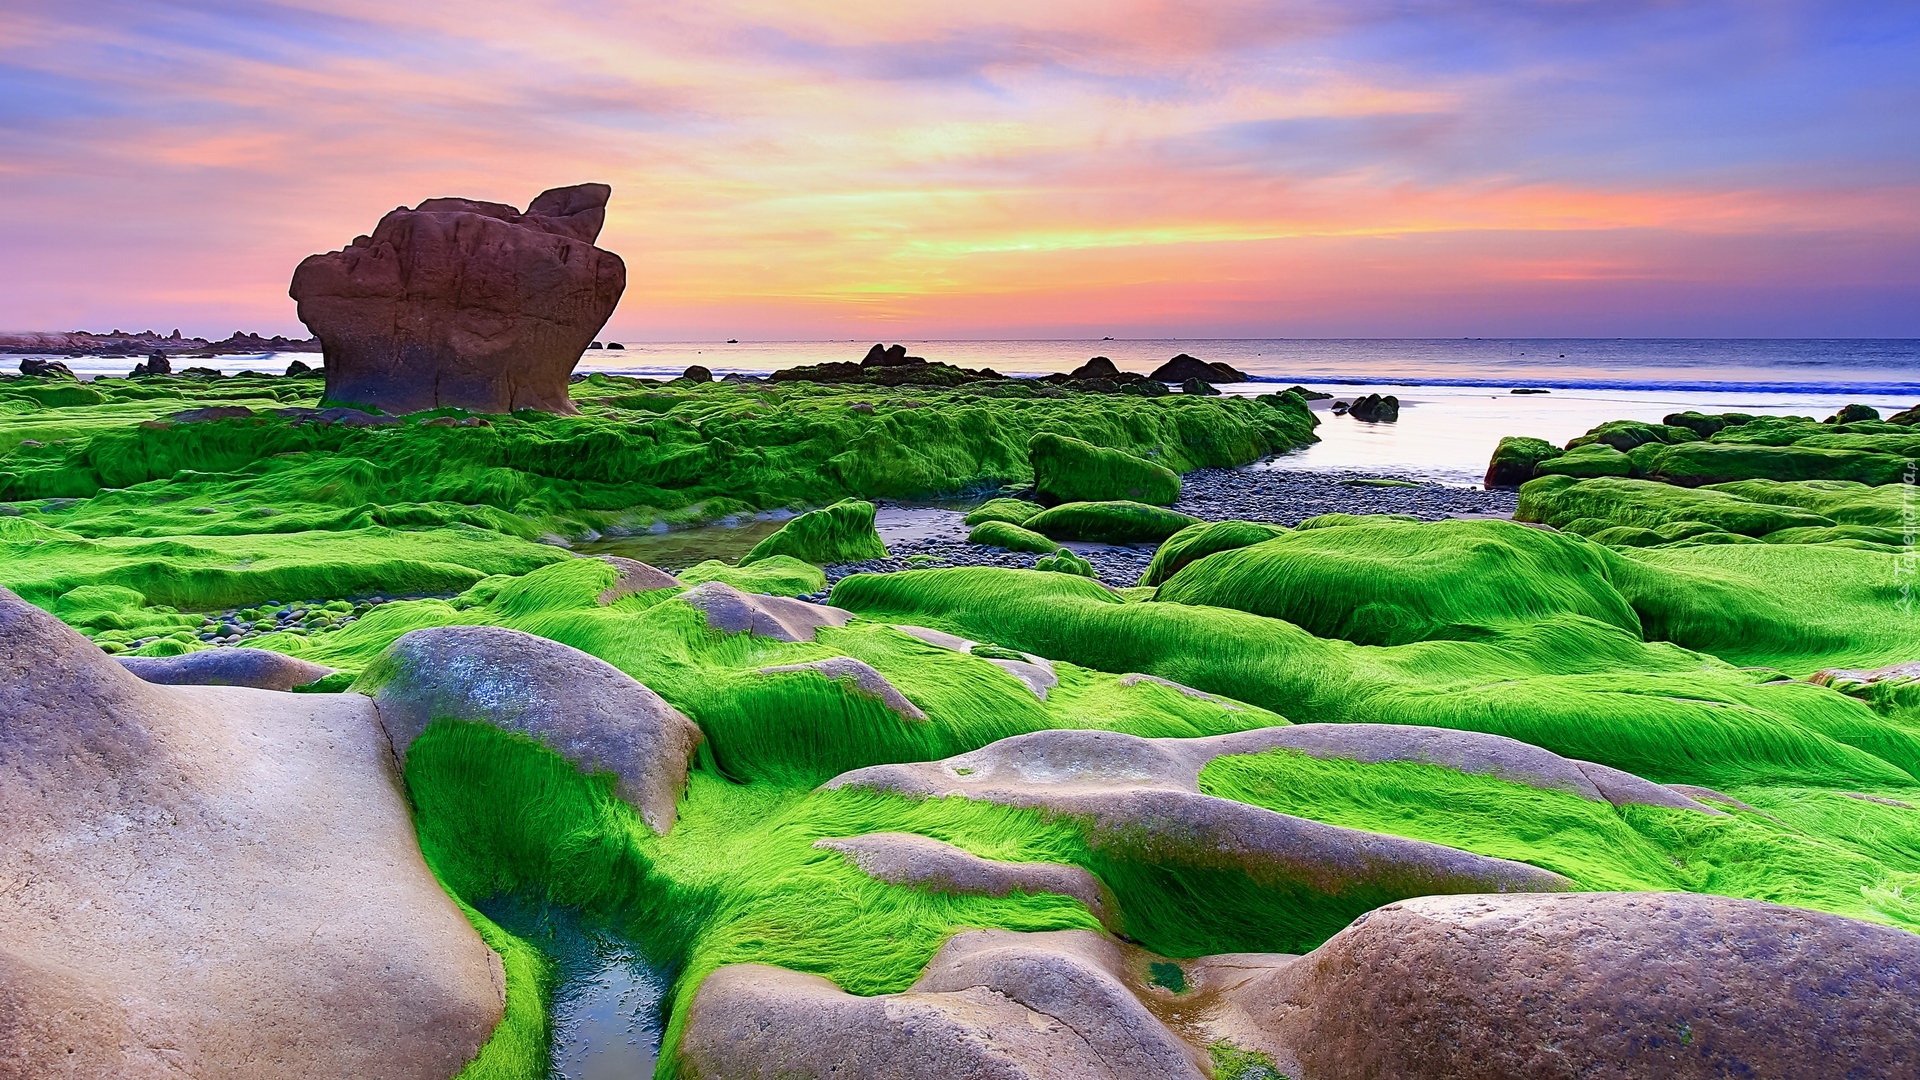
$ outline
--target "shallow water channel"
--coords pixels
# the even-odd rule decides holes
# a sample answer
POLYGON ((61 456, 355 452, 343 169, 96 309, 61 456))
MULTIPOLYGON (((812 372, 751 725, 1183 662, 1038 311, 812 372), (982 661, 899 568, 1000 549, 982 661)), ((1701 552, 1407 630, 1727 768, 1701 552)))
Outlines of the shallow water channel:
POLYGON ((671 977, 634 946, 571 911, 509 896, 478 905, 481 911, 504 928, 541 949, 555 963, 549 1080, 644 1080, 653 1076, 665 1023, 664 1004, 671 977))

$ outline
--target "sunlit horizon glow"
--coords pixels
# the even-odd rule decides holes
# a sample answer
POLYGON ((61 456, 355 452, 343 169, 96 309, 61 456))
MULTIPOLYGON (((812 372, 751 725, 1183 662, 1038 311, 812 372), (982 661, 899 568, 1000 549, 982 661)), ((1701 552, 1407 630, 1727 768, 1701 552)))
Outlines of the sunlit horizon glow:
POLYGON ((631 284, 605 335, 615 340, 1333 336, 1920 336, 1920 13, 1882 4, 1553 0, 1497 2, 866 2, 566 3, 180 0, 172 2, 14 0, 0 17, 0 329, 303 333, 284 290, 300 257, 341 246, 395 206, 452 194, 524 205, 543 188, 597 179, 615 187, 602 244, 627 259, 631 284))

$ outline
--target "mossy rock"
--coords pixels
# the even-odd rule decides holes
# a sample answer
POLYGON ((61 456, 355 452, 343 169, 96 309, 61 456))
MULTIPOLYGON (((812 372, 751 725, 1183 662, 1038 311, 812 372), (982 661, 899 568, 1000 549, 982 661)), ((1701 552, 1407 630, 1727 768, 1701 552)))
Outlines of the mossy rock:
POLYGON ((963 521, 969 526, 977 526, 990 521, 998 521, 1023 526, 1027 520, 1040 513, 1045 508, 1036 503, 1014 498, 994 498, 969 512, 963 521))
POLYGON ((1670 414, 1663 418, 1663 424, 1670 426, 1684 427, 1695 432, 1702 439, 1710 438, 1726 428, 1743 425, 1756 419, 1755 415, 1733 412, 1714 414, 1704 414, 1691 410, 1679 413, 1670 414))
POLYGON ((1566 446, 1569 451, 1595 443, 1604 444, 1624 453, 1644 444, 1652 442, 1671 444, 1698 440, 1700 435, 1688 427, 1624 420, 1607 422, 1597 426, 1584 435, 1571 440, 1566 446))
POLYGON ((1034 472, 1036 498, 1044 505, 1121 500, 1168 505, 1179 499, 1180 479, 1171 469, 1117 450, 1096 446, 1085 441, 1042 431, 1028 441, 1029 458, 1034 472))
POLYGON ((1563 475, 1581 478, 1608 476, 1629 476, 1634 470, 1634 462, 1628 455, 1608 444, 1596 442, 1576 447, 1555 458, 1541 463, 1536 470, 1539 475, 1563 475))
POLYGON ((1854 481, 1874 486, 1899 483, 1907 471, 1907 457, 1855 449, 1829 449, 1794 445, 1772 446, 1723 442, 1716 440, 1669 447, 1652 458, 1650 473, 1680 486, 1705 486, 1750 479, 1769 479, 1781 481, 1822 480, 1854 481))
POLYGON ((1438 639, 1474 639, 1490 636, 1492 625, 1527 623, 1558 616, 1580 616, 1639 635, 1640 623, 1632 608, 1608 581, 1606 560, 1598 547, 1585 541, 1504 521, 1450 520, 1430 523, 1374 522, 1330 529, 1296 531, 1255 545, 1211 555, 1187 566, 1161 585, 1155 601, 1236 609, 1293 623, 1319 636, 1368 645, 1398 645, 1438 639))
POLYGON ((1048 554, 1054 551, 1058 545, 1046 536, 1005 521, 989 520, 975 527, 969 535, 967 542, 1009 550, 1048 554))
POLYGON ((819 566, 788 555, 771 555, 750 564, 730 565, 720 560, 707 560, 675 575, 690 587, 712 581, 719 581, 745 592, 790 597, 813 595, 826 589, 826 576, 819 566))
POLYGON ((1170 537, 1161 545, 1139 583, 1143 586, 1157 586, 1190 563, 1220 551, 1232 550, 1268 540, 1288 532, 1285 527, 1264 522, 1223 521, 1201 523, 1184 528, 1170 537))
POLYGON ((776 532, 759 542, 739 563, 744 567, 781 554, 818 566, 883 558, 890 555, 874 528, 875 508, 871 502, 849 499, 796 517, 776 532))
POLYGON ((1102 502, 1074 502, 1055 506, 1028 520, 1026 528, 1057 541, 1080 541, 1125 544, 1129 543, 1162 542, 1186 527, 1199 523, 1199 519, 1164 508, 1131 501, 1106 501, 1102 502))
POLYGON ((1034 570, 1065 573, 1088 578, 1097 577, 1090 561, 1065 548, 1059 548, 1052 554, 1043 556, 1035 562, 1034 570))
POLYGON ((1796 508, 1757 503, 1723 491, 1685 488, 1655 482, 1617 477, 1578 479, 1566 476, 1542 476, 1522 486, 1515 515, 1516 521, 1545 523, 1564 530, 1593 534, 1611 526, 1632 526, 1654 529, 1677 522, 1698 522, 1727 532, 1757 537, 1788 528, 1834 525, 1834 519, 1796 508))

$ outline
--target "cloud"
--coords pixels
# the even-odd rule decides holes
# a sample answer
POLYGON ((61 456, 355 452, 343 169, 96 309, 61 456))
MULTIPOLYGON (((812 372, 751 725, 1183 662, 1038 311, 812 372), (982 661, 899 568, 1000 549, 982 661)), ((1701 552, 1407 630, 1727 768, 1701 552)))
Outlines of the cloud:
POLYGON ((626 337, 725 336, 747 325, 784 337, 851 336, 869 322, 957 335, 1089 328, 1414 333, 1409 318, 1557 319, 1619 333, 1674 324, 1673 305, 1620 283, 1683 282, 1701 298, 1701 327, 1765 322, 1843 334, 1865 324, 1920 334, 1920 276, 1913 268, 1920 186, 1920 16, 1894 5, 1566 0, 1282 2, 727 0, 699 5, 582 0, 532 7, 503 0, 17 3, 0 13, 0 228, 10 240, 0 271, 0 325, 21 328, 205 320, 187 330, 296 330, 285 280, 303 254, 337 247, 395 205, 450 193, 523 204, 545 187, 595 178, 616 187, 604 243, 628 257, 634 282, 612 328, 626 337), (1838 273, 1880 306, 1841 300, 1829 285, 1838 273))

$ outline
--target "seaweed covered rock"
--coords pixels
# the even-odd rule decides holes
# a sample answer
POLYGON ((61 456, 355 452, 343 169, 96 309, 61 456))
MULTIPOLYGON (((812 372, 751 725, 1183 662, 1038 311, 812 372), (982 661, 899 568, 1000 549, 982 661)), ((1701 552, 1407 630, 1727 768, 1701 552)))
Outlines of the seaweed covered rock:
POLYGON ((1072 574, 1081 577, 1096 578, 1097 574, 1089 561, 1066 548, 1061 548, 1036 560, 1034 566, 1034 570, 1072 574))
POLYGON ((806 596, 823 591, 826 587, 826 578, 823 570, 817 565, 786 555, 771 555, 747 565, 730 565, 720 560, 707 560, 681 572, 678 576, 685 585, 698 585, 710 582, 720 582, 746 593, 786 597, 806 596))
POLYGON ((1539 465, 1562 455, 1565 451, 1544 440, 1528 437, 1504 436, 1493 453, 1484 481, 1486 488, 1516 488, 1537 476, 1539 465))
POLYGON ((969 533, 968 542, 1015 551, 1049 554, 1058 546, 1053 540, 1041 534, 1002 520, 989 520, 977 526, 969 533))
POLYGON ((1571 450, 1594 443, 1604 444, 1624 453, 1647 443, 1671 444, 1696 440, 1701 438, 1695 431, 1687 427, 1648 423, 1639 421, 1623 420, 1606 422, 1567 443, 1567 449, 1571 450))
POLYGON ((1211 383, 1249 382, 1248 375, 1222 362, 1207 362, 1185 353, 1180 353, 1155 369, 1147 378, 1164 383, 1184 383, 1192 378, 1211 383))
POLYGON ((820 566, 888 557, 888 552, 874 527, 875 509, 873 503, 848 498, 825 508, 800 515, 757 544, 739 563, 744 567, 780 554, 820 566))
POLYGON ((121 665, 145 682, 166 685, 242 686, 268 690, 287 691, 313 683, 334 673, 334 669, 272 651, 252 648, 205 649, 174 656, 122 656, 116 658, 121 665))
POLYGON ((1870 406, 1857 403, 1846 405, 1823 422, 1829 424, 1847 424, 1865 421, 1875 421, 1881 419, 1879 411, 1870 406))
POLYGON ((1605 443, 1596 442, 1577 447, 1539 463, 1535 470, 1536 475, 1561 475, 1583 478, 1603 476, 1628 476, 1634 472, 1634 462, 1628 455, 1605 443))
POLYGON ((1161 507, 1129 501, 1074 502, 1057 505, 1026 521, 1025 528, 1059 541, 1080 541, 1114 543, 1158 543, 1187 527, 1198 523, 1199 519, 1161 507))
POLYGON ((1784 1080, 1913 1075, 1920 1067, 1920 936, 1889 927, 1756 901, 1690 894, 1629 892, 1556 895, 1421 897, 1381 907, 1297 961, 1249 969, 1226 957, 1217 976, 1203 967, 1195 979, 1202 991, 1218 987, 1229 1002, 1212 1034, 1269 1054, 1288 1075, 1307 1080, 1468 1077, 1769 1077, 1784 1080))
POLYGON ((1200 378, 1192 378, 1184 381, 1181 385, 1181 390, 1183 394, 1202 396, 1218 396, 1221 392, 1210 383, 1200 378))
POLYGON ((1384 396, 1374 393, 1357 399, 1349 406, 1348 413, 1354 419, 1369 422, 1396 422, 1399 416, 1400 403, 1396 396, 1390 395, 1384 396))
POLYGON ((50 616, 0 589, 0 816, 8 825, 0 872, 13 885, 0 896, 0 1070, 17 1076, 364 1075, 443 1080, 475 1056, 504 1015, 500 964, 425 865, 372 703, 358 694, 292 695, 242 687, 164 686, 142 682, 50 616))
POLYGON ((1707 439, 1729 427, 1736 427, 1756 419, 1755 415, 1733 412, 1714 414, 1704 414, 1691 410, 1684 412, 1669 414, 1663 418, 1663 424, 1674 427, 1683 427, 1693 431, 1700 439, 1707 439))
POLYGON ((1900 454, 1858 449, 1795 445, 1772 446, 1714 440, 1667 447, 1652 457, 1648 471, 1672 483, 1685 486, 1702 486, 1751 479, 1769 479, 1781 481, 1830 480, 1861 482, 1873 486, 1899 483, 1906 473, 1908 458, 1900 454))
POLYGON ((990 521, 999 521, 1020 526, 1046 508, 1036 503, 1012 498, 994 498, 971 511, 964 517, 964 523, 969 526, 977 526, 990 521))
POLYGON ((1233 608, 1294 623, 1322 637, 1343 639, 1364 645, 1394 645, 1440 639, 1469 639, 1488 635, 1491 623, 1520 624, 1558 615, 1579 615, 1637 634, 1640 619, 1609 581, 1604 553, 1582 540, 1503 521, 1472 519, 1413 524, 1377 519, 1334 528, 1296 530, 1256 544, 1210 555, 1189 564, 1158 587, 1155 601, 1233 608))
POLYGON ((839 851, 868 875, 882 881, 939 892, 966 895, 1005 896, 1014 891, 1059 893, 1082 901, 1104 924, 1112 917, 1113 899, 1098 879, 1081 867, 1049 862, 1011 862, 984 858, 934 838, 911 833, 885 832, 815 841, 814 847, 839 851))
POLYGON ((704 612, 709 627, 727 633, 744 632, 782 642, 813 641, 819 628, 827 626, 844 626, 852 617, 850 612, 826 605, 811 604, 797 599, 767 595, 749 595, 722 581, 713 580, 690 589, 676 599, 704 612))
POLYGON ((1679 522, 1705 523, 1730 534, 1758 537, 1788 528, 1832 526, 1834 519, 1794 507, 1758 503, 1721 490, 1685 488, 1643 480, 1614 477, 1583 479, 1561 476, 1543 476, 1522 486, 1515 515, 1517 521, 1542 523, 1578 532, 1581 521, 1593 522, 1595 527, 1626 526, 1653 529, 1679 522))
POLYGON ((1036 499, 1043 505, 1123 499, 1169 506, 1179 498, 1180 477, 1168 468, 1116 450, 1095 446, 1085 441, 1042 431, 1028 441, 1028 453, 1034 471, 1036 499))
POLYGON ((396 753, 404 763, 410 746, 433 722, 448 719, 482 723, 527 735, 546 745, 585 772, 610 771, 618 777, 618 791, 659 834, 670 830, 695 749, 701 741, 700 729, 650 689, 601 659, 558 642, 503 627, 471 626, 417 629, 399 638, 355 685, 371 695, 396 753))
POLYGON ((525 408, 572 414, 567 377, 618 303, 627 279, 621 258, 596 246, 611 188, 602 184, 584 184, 545 191, 523 211, 507 205, 460 198, 438 198, 388 213, 371 232, 339 251, 309 256, 296 270, 289 290, 301 319, 324 345, 327 398, 398 414, 452 406, 495 415, 525 408))
POLYGON ((1143 586, 1158 585, 1189 564, 1214 553, 1248 546, 1281 536, 1288 531, 1285 527, 1264 522, 1220 521, 1201 523, 1185 527, 1162 543, 1139 582, 1143 586))

